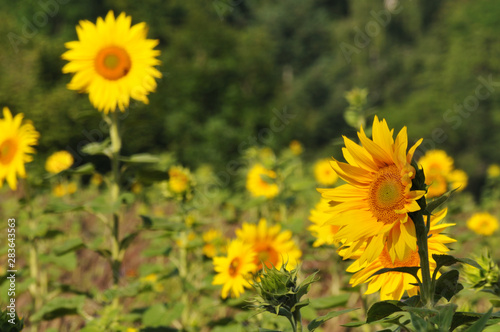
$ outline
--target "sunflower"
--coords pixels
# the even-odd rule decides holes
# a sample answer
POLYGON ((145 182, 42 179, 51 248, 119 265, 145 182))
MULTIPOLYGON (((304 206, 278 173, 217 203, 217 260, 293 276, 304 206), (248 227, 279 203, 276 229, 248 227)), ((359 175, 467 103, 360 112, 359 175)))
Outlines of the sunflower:
POLYGON ((169 176, 168 185, 170 190, 175 193, 180 194, 188 190, 191 182, 191 175, 190 171, 186 168, 179 166, 172 166, 168 171, 169 176))
POLYGON ((244 292, 244 288, 250 288, 251 286, 249 281, 252 276, 252 272, 256 270, 255 259, 256 254, 252 249, 250 245, 243 243, 240 239, 235 239, 229 244, 226 257, 213 257, 214 270, 218 273, 211 284, 218 285, 223 285, 221 296, 226 299, 230 291, 232 297, 238 297, 244 292))
MULTIPOLYGON (((448 182, 446 178, 441 174, 437 173, 430 173, 425 176, 426 180, 426 184, 428 185, 427 190, 426 196, 427 198, 431 198, 439 196, 447 192, 448 188, 448 182)), ((425 174, 425 169, 424 172, 425 174)))
POLYGON ((324 245, 336 245, 340 242, 334 240, 334 236, 338 231, 340 227, 335 225, 325 224, 325 220, 329 219, 329 214, 325 212, 330 208, 328 200, 321 198, 320 202, 316 204, 315 208, 311 210, 309 218, 312 224, 307 228, 316 239, 314 243, 313 242, 313 247, 318 247, 324 245))
POLYGON ((287 269, 292 269, 297 265, 302 253, 293 240, 291 231, 281 231, 281 226, 277 225, 268 227, 265 219, 260 219, 258 224, 243 223, 242 228, 236 230, 237 238, 247 244, 251 245, 251 248, 256 252, 255 263, 257 267, 256 271, 261 269, 263 264, 270 268, 274 267, 279 270, 283 264, 287 263, 287 269))
POLYGON ((498 178, 500 175, 500 165, 496 164, 492 164, 488 166, 487 171, 487 176, 490 178, 498 178))
POLYGON ((71 167, 74 161, 73 156, 68 152, 63 150, 56 152, 49 156, 47 160, 45 165, 45 169, 50 173, 55 174, 59 173, 71 167))
POLYGON ((279 188, 277 184, 272 181, 277 177, 276 172, 265 168, 262 164, 255 164, 250 170, 247 176, 246 187, 253 197, 258 197, 263 196, 269 199, 271 199, 279 194, 279 188))
POLYGON ((344 136, 344 140, 346 147, 342 149, 344 156, 348 163, 343 163, 336 160, 331 161, 331 165, 340 177, 348 183, 332 189, 318 189, 324 198, 330 201, 331 208, 327 211, 329 217, 326 221, 330 225, 341 226, 333 240, 345 240, 344 245, 349 244, 349 249, 346 253, 346 259, 357 249, 366 243, 367 247, 360 258, 361 262, 372 261, 381 254, 386 242, 391 261, 399 260, 404 262, 416 248, 416 236, 414 223, 409 221, 408 212, 419 211, 420 207, 416 201, 426 193, 422 190, 414 191, 410 190, 416 171, 410 164, 415 150, 423 139, 421 139, 406 152, 408 143, 406 126, 402 129, 394 141, 393 130, 389 130, 386 120, 379 121, 375 115, 372 129, 373 133, 373 140, 368 139, 362 127, 358 134, 362 147, 344 136))
POLYGON ((289 147, 293 154, 297 156, 303 153, 303 147, 301 143, 297 140, 292 140, 289 145, 289 147))
POLYGON ((338 179, 338 175, 333 169, 330 163, 332 161, 329 159, 321 159, 315 163, 314 168, 314 175, 316 180, 320 185, 324 186, 328 186, 332 185, 336 183, 338 179))
POLYGON ((492 215, 488 213, 476 213, 467 220, 467 227, 472 230, 476 233, 480 235, 489 236, 493 234, 497 230, 499 226, 498 219, 492 215))
POLYGON ((454 169, 456 170, 451 171, 448 176, 448 181, 451 182, 451 186, 453 189, 457 188, 457 191, 463 191, 466 187, 468 183, 468 177, 466 173, 462 170, 458 169, 454 169))
POLYGON ((424 156, 419 159, 418 164, 424 169, 424 173, 426 176, 430 174, 438 174, 446 176, 453 170, 453 164, 454 162, 452 158, 446 154, 446 152, 442 150, 430 150, 426 152, 424 156))
POLYGON ((224 246, 226 241, 222 234, 219 230, 211 229, 203 233, 202 237, 204 244, 203 249, 202 247, 203 254, 207 257, 211 258, 217 255, 221 250, 224 246))
POLYGON ((17 190, 17 175, 22 178, 26 178, 26 173, 24 164, 32 161, 31 154, 35 153, 33 146, 38 144, 39 133, 35 129, 31 122, 23 123, 23 114, 17 114, 14 118, 8 108, 4 106, 3 111, 4 118, 0 120, 0 188, 6 179, 9 186, 12 190, 17 190))
MULTIPOLYGON (((380 290, 381 300, 400 300, 406 290, 409 296, 417 295, 418 286, 412 285, 416 283, 415 278, 409 274, 398 272, 389 272, 369 278, 380 269, 387 268, 420 266, 420 258, 417 250, 412 251, 406 259, 400 260, 398 258, 392 260, 388 251, 387 246, 385 246, 380 254, 375 260, 370 263, 363 263, 358 259, 348 267, 347 272, 357 272, 351 278, 350 283, 354 286, 363 283, 368 283, 368 288, 365 294, 371 294, 380 290)), ((455 240, 441 233, 444 229, 455 224, 438 224, 445 216, 447 212, 446 209, 435 214, 431 219, 431 225, 429 234, 428 245, 430 272, 432 273, 436 267, 436 263, 432 257, 433 254, 444 254, 449 251, 445 244, 455 242, 455 240)))
POLYGON ((69 89, 87 93, 92 104, 100 111, 106 113, 115 111, 117 107, 122 111, 129 106, 130 97, 148 104, 147 95, 156 89, 156 83, 155 78, 162 78, 161 74, 154 66, 159 65, 160 61, 156 57, 160 55, 160 50, 153 50, 158 44, 158 40, 146 39, 148 29, 145 23, 141 23, 131 26, 131 17, 122 13, 115 18, 113 11, 109 11, 104 21, 100 16, 95 24, 86 20, 80 22, 76 28, 79 40, 66 43, 65 45, 69 50, 62 55, 62 59, 71 61, 63 67, 63 73, 75 73, 68 85, 69 89))

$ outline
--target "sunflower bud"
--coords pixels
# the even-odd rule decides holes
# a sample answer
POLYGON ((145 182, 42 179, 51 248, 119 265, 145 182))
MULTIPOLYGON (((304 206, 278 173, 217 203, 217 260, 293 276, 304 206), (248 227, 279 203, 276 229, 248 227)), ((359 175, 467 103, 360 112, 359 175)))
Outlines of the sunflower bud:
POLYGON ((290 271, 286 270, 286 263, 279 270, 273 267, 269 268, 264 265, 263 269, 255 278, 253 285, 259 295, 255 300, 256 304, 255 307, 279 315, 291 318, 293 313, 300 308, 309 304, 309 300, 300 301, 301 297, 308 292, 310 284, 318 280, 315 273, 306 278, 302 283, 298 283, 297 278, 298 272, 298 268, 290 271))
POLYGON ((479 257, 475 257, 474 259, 481 267, 481 269, 478 269, 472 266, 467 265, 463 265, 464 275, 466 280, 472 287, 480 290, 485 288, 487 289, 491 289, 496 295, 500 296, 500 269, 499 267, 492 258, 488 249, 479 257))

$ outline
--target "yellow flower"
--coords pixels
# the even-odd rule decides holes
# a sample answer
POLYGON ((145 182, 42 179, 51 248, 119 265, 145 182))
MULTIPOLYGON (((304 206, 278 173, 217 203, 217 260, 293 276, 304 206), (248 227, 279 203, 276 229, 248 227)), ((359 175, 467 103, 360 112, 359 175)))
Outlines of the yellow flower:
POLYGON ((68 193, 68 194, 72 194, 76 192, 77 190, 77 183, 73 181, 68 183, 66 188, 68 193))
POLYGON ((289 147, 293 154, 298 156, 298 155, 302 154, 303 150, 303 147, 301 143, 297 140, 292 140, 289 145, 289 147))
POLYGON ((252 277, 252 272, 256 270, 255 259, 256 255, 249 244, 244 244, 240 239, 234 239, 228 246, 227 256, 223 257, 214 257, 213 259, 214 269, 217 273, 212 283, 214 285, 223 285, 221 296, 226 299, 230 293, 232 297, 238 297, 244 292, 244 288, 250 288, 251 286, 249 281, 252 277))
MULTIPOLYGON (((390 256, 386 245, 380 255, 372 263, 361 263, 357 260, 347 268, 347 272, 357 272, 351 278, 350 283, 354 286, 363 283, 368 283, 368 288, 365 294, 371 294, 380 290, 380 294, 381 300, 400 300, 406 290, 409 296, 417 295, 418 290, 418 286, 412 285, 417 282, 414 277, 407 273, 395 272, 384 273, 370 278, 376 271, 385 268, 420 266, 420 258, 417 250, 412 251, 408 257, 402 260, 397 258, 393 261, 390 256)), ((433 254, 444 254, 449 251, 445 244, 454 242, 456 241, 440 233, 449 226, 453 226, 455 224, 436 224, 446 216, 446 209, 435 214, 431 219, 430 236, 428 240, 429 260, 431 274, 437 265, 432 257, 433 254)))
POLYGON ((63 184, 59 183, 53 188, 52 193, 54 196, 59 197, 65 196, 67 192, 66 190, 66 186, 63 184))
POLYGON ((448 181, 452 182, 451 183, 452 189, 457 189, 457 191, 461 191, 465 189, 468 183, 468 177, 466 173, 462 170, 458 169, 456 169, 449 173, 448 177, 448 181))
POLYGON ((425 191, 410 191, 416 170, 410 164, 415 150, 422 140, 418 141, 407 153, 407 132, 405 126, 393 140, 393 130, 389 130, 386 120, 381 121, 375 116, 372 129, 373 133, 373 140, 368 139, 362 127, 358 134, 362 147, 344 136, 345 147, 343 151, 344 156, 348 163, 332 161, 332 166, 337 173, 347 184, 331 189, 318 189, 333 207, 328 210, 329 218, 327 223, 340 227, 333 240, 345 240, 344 245, 349 244, 350 248, 345 254, 347 258, 363 244, 367 242, 367 247, 360 259, 363 264, 366 260, 370 262, 380 255, 386 242, 388 251, 392 261, 399 260, 404 262, 416 248, 416 236, 414 223, 408 220, 408 212, 419 211, 420 207, 416 201, 424 195, 425 191))
MULTIPOLYGON (((448 184, 446 178, 442 175, 438 173, 431 173, 427 175, 424 176, 426 177, 426 184, 428 185, 426 197, 431 198, 439 196, 447 192, 448 184)), ((425 170, 424 169, 424 174, 425 174, 425 170)))
POLYGON ((204 243, 202 250, 204 255, 210 258, 215 257, 221 250, 224 245, 225 241, 224 237, 220 231, 213 229, 211 229, 206 232, 204 232, 202 236, 204 243))
POLYGON ((255 164, 250 170, 247 176, 246 187, 253 197, 265 196, 268 200, 278 195, 279 191, 279 186, 271 181, 277 177, 276 172, 267 169, 260 164, 255 164))
POLYGON ((170 190, 175 193, 180 194, 188 190, 191 176, 189 170, 180 166, 172 166, 168 172, 169 176, 169 180, 168 182, 170 190))
MULTIPOLYGON (((431 174, 438 174, 442 175, 446 177, 453 169, 453 159, 447 155, 445 151, 441 150, 428 150, 424 156, 419 159, 418 164, 423 168, 425 177, 431 174)), ((429 185, 431 183, 425 183, 429 185)))
POLYGON ((472 217, 468 219, 467 223, 467 227, 472 230, 476 233, 480 235, 490 236, 497 230, 499 226, 498 219, 492 215, 488 213, 475 213, 472 217))
POLYGON ((313 223, 307 228, 316 239, 317 240, 313 243, 313 247, 318 247, 322 245, 336 245, 340 242, 334 240, 334 236, 338 231, 340 227, 324 223, 331 216, 325 211, 330 208, 328 200, 321 198, 320 201, 310 213, 309 220, 313 223))
POLYGON ((71 61, 63 67, 63 73, 75 73, 68 85, 69 89, 87 93, 91 102, 98 110, 106 113, 115 111, 117 107, 122 111, 129 106, 130 97, 148 104, 147 95, 156 89, 156 83, 155 78, 162 78, 161 74, 154 66, 159 65, 160 61, 156 57, 160 55, 160 51, 154 49, 158 44, 158 40, 145 39, 148 28, 144 22, 131 26, 131 17, 122 13, 115 18, 113 11, 109 11, 104 21, 100 16, 95 24, 86 20, 80 22, 76 28, 79 40, 66 43, 65 45, 69 50, 62 55, 63 60, 71 61))
POLYGON ((283 264, 287 261, 287 269, 292 269, 296 267, 299 262, 302 253, 293 240, 291 231, 281 231, 281 226, 277 225, 268 227, 265 219, 261 219, 257 225, 247 223, 243 223, 242 228, 235 231, 238 239, 242 240, 245 244, 249 244, 256 253, 255 262, 257 268, 254 272, 261 269, 263 262, 268 268, 274 267, 279 270, 283 264))
POLYGON ((91 178, 90 181, 91 184, 95 186, 99 186, 103 182, 103 178, 101 174, 97 173, 94 173, 91 178))
POLYGON ((319 184, 324 186, 328 186, 332 185, 336 183, 338 179, 338 175, 334 170, 331 165, 332 160, 328 159, 321 159, 315 163, 314 168, 314 175, 316 180, 319 184))
POLYGON ((135 328, 127 328, 126 332, 139 332, 139 330, 135 328))
POLYGON ((6 179, 9 186, 13 191, 17 189, 17 177, 26 178, 25 163, 32 162, 32 154, 36 152, 33 146, 38 144, 39 133, 35 129, 31 122, 22 123, 23 119, 23 114, 17 114, 14 118, 8 108, 4 106, 3 111, 3 119, 0 119, 0 188, 6 179))
POLYGON ((496 178, 500 176, 500 166, 497 164, 492 164, 488 166, 487 173, 488 177, 492 178, 496 178))
POLYGON ((50 173, 55 174, 59 173, 71 167, 74 161, 73 156, 68 152, 63 150, 56 152, 49 156, 47 160, 45 165, 45 169, 50 173))

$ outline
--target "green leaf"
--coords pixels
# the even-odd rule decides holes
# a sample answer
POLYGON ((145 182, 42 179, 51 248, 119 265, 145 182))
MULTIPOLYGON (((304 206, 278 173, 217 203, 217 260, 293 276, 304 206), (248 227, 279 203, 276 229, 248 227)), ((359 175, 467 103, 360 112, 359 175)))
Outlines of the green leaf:
POLYGON ((318 272, 319 271, 317 271, 310 275, 300 283, 299 288, 297 291, 296 297, 300 300, 300 298, 308 292, 311 284, 319 280, 318 276, 317 278, 316 276, 318 272))
POLYGON ((126 250, 137 236, 140 233, 138 232, 133 232, 124 237, 121 241, 119 246, 120 250, 126 250))
POLYGON ((492 313, 493 308, 489 308, 491 309, 486 313, 473 324, 468 328, 463 332, 482 332, 487 323, 492 313))
POLYGON ((187 226, 184 223, 172 221, 173 220, 169 218, 157 217, 153 217, 142 215, 140 216, 143 222, 143 227, 149 229, 160 230, 164 230, 174 232, 178 232, 187 230, 187 226))
POLYGON ((346 293, 347 294, 343 294, 332 296, 315 299, 310 300, 310 304, 313 308, 318 310, 325 309, 329 309, 341 306, 344 306, 347 302, 350 296, 350 294, 346 293))
POLYGON ((431 215, 434 210, 436 209, 448 200, 453 193, 457 190, 457 188, 449 191, 434 199, 427 203, 424 213, 424 215, 431 215))
POLYGON ((450 270, 440 276, 436 283, 434 298, 436 302, 442 297, 443 297, 450 301, 453 296, 463 289, 463 286, 458 282, 459 276, 459 272, 456 270, 450 270))
POLYGON ((24 326, 24 318, 20 319, 19 318, 16 311, 13 318, 9 315, 12 313, 9 313, 7 308, 5 311, 1 310, 0 313, 0 331, 5 332, 19 332, 23 330, 24 326), (8 321, 10 320, 11 322, 8 321))
MULTIPOLYGON (((465 324, 473 322, 483 317, 483 314, 470 312, 456 312, 453 317, 452 325, 450 331, 452 331, 458 327, 465 324)), ((496 312, 497 313, 492 314, 490 318, 490 322, 495 322, 497 318, 500 318, 500 313, 496 312), (495 318, 495 320, 492 319, 495 318)))
POLYGON ((156 304, 148 308, 144 313, 142 319, 142 323, 147 327, 161 327, 170 325, 173 321, 177 319, 181 316, 184 306, 183 304, 179 302, 172 307, 167 309, 165 305, 161 304, 156 304))
POLYGON ((160 159, 159 157, 151 154, 145 153, 141 153, 143 154, 137 154, 127 157, 120 157, 119 160, 120 160, 127 163, 157 163, 161 160, 160 159))
POLYGON ((414 312, 410 312, 411 322, 415 328, 417 332, 425 332, 429 331, 427 322, 421 317, 415 313, 414 312))
POLYGON ((379 270, 370 276, 371 279, 374 276, 390 272, 397 272, 406 273, 410 274, 415 277, 418 282, 420 280, 418 276, 418 270, 421 268, 417 266, 418 267, 404 267, 388 268, 384 268, 379 270))
POLYGON ((475 267, 479 269, 481 269, 480 265, 478 263, 471 259, 465 258, 457 258, 453 256, 444 254, 442 255, 433 254, 432 257, 435 261, 436 262, 436 266, 435 271, 437 271, 443 266, 449 266, 453 265, 457 263, 462 263, 470 265, 475 267))
POLYGON ((111 154, 110 147, 111 149, 111 142, 109 138, 107 138, 100 142, 93 142, 86 145, 80 150, 85 153, 91 155, 103 155, 110 156, 111 154))
POLYGON ((406 305, 403 302, 391 300, 383 301, 374 303, 369 309, 367 313, 367 317, 366 322, 369 323, 382 319, 396 312, 403 311, 402 307, 406 305))
POLYGON ((92 174, 95 172, 95 168, 93 164, 91 163, 87 163, 85 164, 80 166, 74 169, 67 170, 70 172, 74 174, 85 175, 92 174))
POLYGON ((453 317, 455 311, 457 307, 457 305, 453 304, 448 304, 444 306, 439 308, 439 314, 437 317, 437 323, 441 330, 448 331, 450 330, 453 317))
POLYGON ((53 249, 53 251, 57 256, 61 256, 69 252, 75 251, 77 250, 85 247, 85 245, 80 238, 73 238, 75 239, 70 239, 66 241, 61 245, 60 245, 53 249))
POLYGON ((75 211, 79 211, 83 210, 83 206, 68 204, 60 200, 55 200, 48 203, 43 213, 45 214, 56 213, 63 213, 75 211))
POLYGON ((31 322, 37 322, 43 320, 51 320, 60 317, 68 315, 81 314, 85 299, 85 296, 77 296, 70 298, 65 298, 59 297, 52 300, 48 302, 37 312, 30 317, 31 322))
POLYGON ((353 308, 351 309, 346 309, 344 310, 331 312, 325 315, 318 317, 312 321, 308 324, 308 328, 310 332, 314 331, 317 328, 323 324, 330 319, 331 319, 338 316, 355 310, 359 310, 357 308, 353 308))

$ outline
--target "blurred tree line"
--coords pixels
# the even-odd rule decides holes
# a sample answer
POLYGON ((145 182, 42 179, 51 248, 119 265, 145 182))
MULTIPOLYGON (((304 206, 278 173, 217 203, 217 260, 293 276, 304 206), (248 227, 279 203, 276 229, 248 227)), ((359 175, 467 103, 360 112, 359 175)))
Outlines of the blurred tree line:
POLYGON ((156 92, 150 96, 150 106, 134 103, 124 117, 125 153, 173 151, 183 163, 193 166, 206 162, 223 168, 229 160, 238 158, 245 144, 255 142, 280 149, 296 138, 303 143, 309 157, 339 156, 340 148, 335 145, 342 133, 353 137, 356 131, 345 123, 343 113, 347 106, 344 93, 355 87, 368 88, 370 111, 388 119, 390 126, 397 128, 408 124, 410 139, 425 138, 424 149, 437 148, 446 150, 477 184, 489 162, 500 162, 500 71, 500 19, 500 2, 492 0, 376 0, 291 0, 278 2, 258 0, 150 0, 141 2, 126 0, 27 0, 0 2, 0 47, 0 105, 25 114, 42 134, 38 151, 43 156, 58 149, 72 149, 76 154, 86 141, 103 139, 106 131, 101 129, 101 115, 91 107, 86 94, 80 94, 64 89, 71 76, 62 74, 64 43, 77 38, 75 28, 79 20, 87 19, 93 22, 112 8, 117 14, 123 11, 132 16, 133 23, 147 22, 150 28, 148 37, 160 40, 163 77, 156 92))

